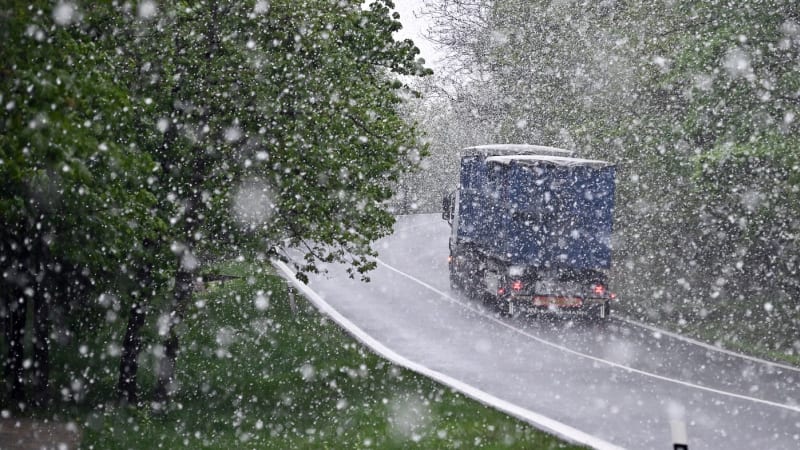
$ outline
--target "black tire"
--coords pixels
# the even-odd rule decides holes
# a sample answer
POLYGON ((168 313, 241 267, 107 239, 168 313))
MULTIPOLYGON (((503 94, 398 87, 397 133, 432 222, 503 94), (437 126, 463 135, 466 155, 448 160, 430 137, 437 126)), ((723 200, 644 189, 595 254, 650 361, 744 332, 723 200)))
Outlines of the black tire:
POLYGON ((510 317, 513 315, 514 311, 513 305, 511 303, 506 297, 501 297, 495 296, 494 304, 496 309, 501 317, 510 317))
POLYGON ((457 267, 457 255, 453 255, 451 260, 449 263, 449 281, 451 290, 459 291, 463 290, 463 280, 461 275, 457 267))
POLYGON ((487 293, 484 293, 480 295, 480 299, 481 303, 484 307, 491 308, 495 308, 496 306, 496 301, 495 296, 492 295, 487 293))
POLYGON ((460 285, 456 275, 452 268, 450 270, 449 277, 449 281, 450 289, 456 291, 460 290, 460 285))
POLYGON ((607 323, 610 319, 611 310, 609 301, 605 301, 602 305, 595 305, 592 309, 590 313, 590 318, 593 322, 600 323, 607 323))

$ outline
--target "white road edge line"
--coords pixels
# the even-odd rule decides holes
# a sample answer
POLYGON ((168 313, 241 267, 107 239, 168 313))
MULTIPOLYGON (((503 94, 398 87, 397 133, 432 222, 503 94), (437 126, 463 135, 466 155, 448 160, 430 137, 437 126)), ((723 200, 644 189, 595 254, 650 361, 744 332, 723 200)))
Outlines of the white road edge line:
POLYGON ((616 319, 648 330, 666 335, 676 339, 680 340, 714 351, 732 356, 766 365, 792 371, 800 372, 800 367, 796 367, 751 356, 739 353, 734 351, 719 347, 685 336, 644 323, 635 320, 628 317, 617 316, 616 319))
POLYGON ((756 398, 699 385, 655 374, 576 351, 528 333, 471 306, 463 303, 423 281, 403 272, 377 258, 377 263, 421 285, 438 294, 449 301, 497 323, 503 326, 536 341, 559 350, 613 367, 623 369, 629 372, 680 385, 716 394, 753 402, 788 410, 800 413, 800 406, 789 405, 756 398))
POLYGON ((283 262, 276 260, 271 260, 272 265, 279 269, 285 275, 286 279, 302 292, 318 309, 344 328, 358 340, 384 358, 398 365, 433 379, 458 391, 486 405, 497 409, 568 441, 601 450, 618 450, 623 448, 609 443, 589 434, 547 417, 501 399, 463 382, 408 359, 385 346, 365 332, 338 312, 331 306, 318 294, 307 285, 296 279, 292 270, 283 262))

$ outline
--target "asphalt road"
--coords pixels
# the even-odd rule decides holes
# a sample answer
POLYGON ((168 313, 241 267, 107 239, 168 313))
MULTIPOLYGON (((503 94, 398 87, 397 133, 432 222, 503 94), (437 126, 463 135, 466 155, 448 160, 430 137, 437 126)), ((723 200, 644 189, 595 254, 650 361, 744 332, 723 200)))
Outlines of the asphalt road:
POLYGON ((328 274, 312 277, 310 287, 335 309, 380 342, 406 358, 464 382, 501 399, 550 418, 618 446, 633 449, 672 449, 671 422, 680 421, 686 424, 689 449, 799 449, 800 442, 800 369, 772 364, 725 353, 615 317, 606 327, 571 320, 545 321, 529 318, 499 318, 476 301, 450 290, 447 274, 447 241, 450 227, 436 215, 400 216, 395 234, 375 244, 379 252, 379 268, 370 274, 370 284, 347 278, 342 267, 328 266, 328 274))

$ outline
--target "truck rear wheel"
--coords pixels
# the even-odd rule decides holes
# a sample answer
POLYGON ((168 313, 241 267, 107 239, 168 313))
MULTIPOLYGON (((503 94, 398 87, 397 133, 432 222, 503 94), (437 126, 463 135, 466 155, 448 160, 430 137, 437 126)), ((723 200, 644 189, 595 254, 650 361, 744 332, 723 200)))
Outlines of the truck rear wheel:
POLYGON ((514 315, 515 309, 513 304, 508 297, 504 297, 494 296, 495 301, 494 302, 497 310, 502 317, 510 317, 514 315))
POLYGON ((461 288, 459 280, 456 271, 455 271, 453 263, 451 263, 449 270, 449 281, 450 289, 453 290, 460 290, 461 288))
POLYGON ((449 276, 450 288, 453 290, 461 291, 465 289, 464 274, 464 257, 454 253, 451 257, 449 264, 449 276))
POLYGON ((497 309, 497 301, 496 296, 484 292, 483 294, 480 294, 480 299, 482 306, 492 309, 497 309))
POLYGON ((592 320, 599 323, 603 323, 607 322, 610 318, 611 311, 610 308, 610 301, 606 301, 599 305, 595 305, 591 312, 590 316, 592 320))

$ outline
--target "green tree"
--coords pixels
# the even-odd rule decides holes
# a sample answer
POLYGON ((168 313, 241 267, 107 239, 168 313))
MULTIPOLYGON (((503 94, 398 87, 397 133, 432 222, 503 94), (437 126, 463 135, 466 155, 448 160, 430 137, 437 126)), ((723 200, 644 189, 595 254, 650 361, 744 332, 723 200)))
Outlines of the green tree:
MULTIPOLYGON (((251 252, 288 259, 287 248, 299 248, 298 276, 317 269, 318 262, 348 262, 353 277, 372 269, 370 242, 389 233, 394 220, 387 207, 394 182, 425 153, 414 128, 401 118, 397 109, 412 92, 397 76, 424 76, 431 72, 415 59, 419 52, 410 41, 395 42, 391 34, 400 27, 388 1, 375 1, 365 10, 358 0, 334 3, 322 0, 255 2, 218 1, 167 4, 99 2, 87 6, 10 3, 3 10, 2 84, 3 113, 0 162, 2 219, 3 318, 6 354, 4 361, 11 398, 23 401, 25 319, 28 309, 34 310, 37 352, 47 353, 49 318, 60 316, 76 337, 92 344, 89 334, 122 341, 117 389, 124 400, 137 403, 137 357, 142 346, 141 329, 161 285, 173 285, 162 365, 157 372, 156 399, 165 400, 171 391, 179 348, 179 322, 206 263, 221 255, 251 252), (51 306, 61 307, 66 314, 51 314, 51 306)), ((47 356, 36 357, 34 380, 46 379, 47 356)))
POLYGON ((52 317, 76 316, 84 330, 91 325, 82 320, 90 307, 89 294, 117 286, 119 281, 128 277, 126 268, 140 261, 142 238, 157 225, 149 213, 156 200, 146 189, 146 176, 154 166, 148 155, 127 144, 125 126, 131 119, 130 103, 125 91, 116 84, 106 56, 98 49, 92 30, 79 23, 77 10, 53 10, 49 4, 33 5, 28 2, 8 2, 3 5, 0 27, 4 44, 0 50, 0 89, 3 107, 0 125, 0 265, 3 274, 0 312, 4 322, 6 384, 10 400, 23 409, 33 392, 35 403, 44 403, 48 397, 52 317), (24 343, 28 334, 33 335, 31 389, 27 391, 24 343), (26 315, 30 309, 34 317, 32 329, 27 326, 26 315))
POLYGON ((424 152, 413 131, 396 113, 407 87, 395 79, 396 75, 425 75, 430 72, 414 60, 418 52, 411 41, 395 42, 391 35, 400 25, 389 13, 391 2, 376 1, 365 11, 359 2, 308 1, 300 9, 295 2, 248 2, 216 1, 167 7, 155 17, 133 19, 128 29, 136 29, 135 23, 149 20, 158 26, 141 26, 132 38, 136 47, 123 46, 132 73, 154 81, 132 82, 134 97, 139 103, 137 122, 141 127, 142 143, 160 168, 151 187, 160 200, 160 211, 170 218, 169 243, 176 256, 171 319, 156 394, 163 401, 170 394, 179 348, 178 325, 204 263, 218 254, 253 248, 266 255, 284 257, 280 249, 298 246, 305 258, 297 265, 300 272, 316 270, 317 262, 346 261, 353 274, 372 269, 370 242, 390 232, 393 220, 384 202, 391 196, 392 182, 424 152))
POLYGON ((718 301, 706 306, 718 316, 729 314, 750 316, 749 327, 771 345, 787 347, 800 328, 797 274, 798 249, 795 193, 798 189, 796 146, 798 142, 798 126, 794 118, 798 104, 797 91, 800 81, 796 69, 800 54, 800 9, 795 2, 777 1, 763 3, 736 2, 730 8, 689 2, 678 4, 679 10, 693 19, 672 39, 675 61, 671 82, 680 89, 687 106, 682 128, 698 155, 694 160, 699 236, 702 245, 696 250, 701 272, 709 282, 705 287, 718 301), (704 45, 695 45, 698 38, 704 45))

